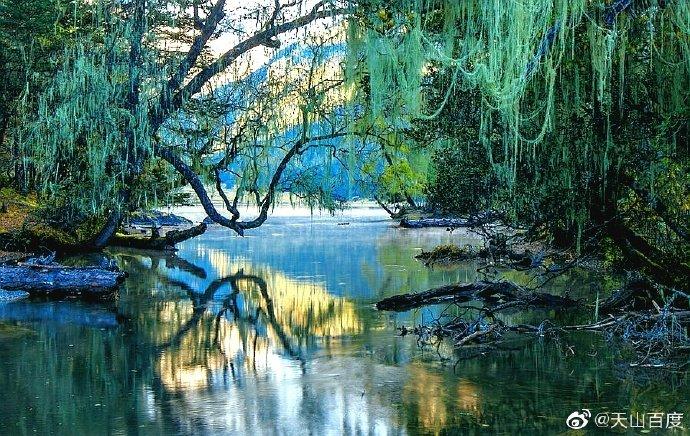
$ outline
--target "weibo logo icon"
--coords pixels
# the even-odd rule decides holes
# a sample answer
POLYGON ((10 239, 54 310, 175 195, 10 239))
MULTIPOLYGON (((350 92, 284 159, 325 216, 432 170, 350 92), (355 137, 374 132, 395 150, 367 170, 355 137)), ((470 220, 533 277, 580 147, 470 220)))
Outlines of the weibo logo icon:
POLYGON ((566 424, 569 428, 574 429, 583 429, 588 423, 590 417, 591 419, 591 413, 589 409, 583 409, 580 411, 574 411, 568 416, 566 420, 566 424))

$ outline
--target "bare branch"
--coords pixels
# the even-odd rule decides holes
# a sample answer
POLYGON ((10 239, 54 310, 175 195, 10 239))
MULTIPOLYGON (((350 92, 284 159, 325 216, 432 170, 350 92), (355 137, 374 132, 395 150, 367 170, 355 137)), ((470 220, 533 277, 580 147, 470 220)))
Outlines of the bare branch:
POLYGON ((240 222, 240 226, 244 229, 250 229, 258 227, 265 222, 274 196, 278 185, 281 179, 283 173, 289 163, 295 155, 299 154, 302 147, 311 142, 316 142, 345 136, 347 133, 340 132, 308 138, 303 138, 297 141, 290 149, 283 158, 275 171, 272 179, 270 183, 266 194, 260 203, 260 213, 256 218, 250 221, 240 222))
MULTIPOLYGON (((220 22, 225 15, 223 10, 227 0, 218 0, 214 5, 208 15, 208 16, 201 29, 201 33, 195 38, 185 58, 179 65, 176 72, 169 80, 161 95, 159 106, 163 112, 170 104, 170 99, 172 94, 178 91, 184 79, 195 64, 198 58, 220 22)), ((195 5, 195 13, 197 12, 195 5)))
POLYGON ((298 140, 288 151, 279 164, 274 173, 265 196, 259 200, 257 191, 257 199, 261 210, 257 217, 249 221, 238 222, 239 213, 236 208, 237 200, 231 204, 225 197, 224 202, 226 207, 233 214, 233 218, 228 218, 220 214, 213 204, 203 183, 197 173, 178 156, 171 148, 163 146, 156 147, 156 155, 171 164, 185 179, 191 186, 208 216, 214 222, 230 229, 242 236, 245 229, 257 228, 267 220, 268 213, 283 173, 289 163, 301 150, 306 144, 344 136, 348 133, 340 132, 339 132, 298 140))
POLYGON ((262 45, 279 35, 298 29, 318 19, 332 17, 346 13, 350 10, 346 8, 321 9, 331 1, 323 0, 316 4, 309 13, 287 22, 276 26, 272 26, 255 34, 239 43, 222 55, 216 60, 198 73, 180 90, 170 99, 162 100, 158 111, 152 114, 151 127, 153 132, 158 130, 169 114, 182 107, 183 103, 192 96, 200 92, 204 85, 208 83, 212 78, 223 71, 243 54, 257 47, 262 45))

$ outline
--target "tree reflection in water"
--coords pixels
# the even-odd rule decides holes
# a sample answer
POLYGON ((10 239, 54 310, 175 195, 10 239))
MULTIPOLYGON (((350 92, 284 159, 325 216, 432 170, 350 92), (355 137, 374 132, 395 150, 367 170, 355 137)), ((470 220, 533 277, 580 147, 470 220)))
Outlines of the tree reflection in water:
MULTIPOLYGON (((294 238, 267 235, 233 241, 214 231, 182 247, 182 257, 135 250, 114 250, 110 252, 130 275, 113 308, 71 302, 29 303, 22 309, 0 308, 0 389, 6 400, 0 410, 0 434, 310 434, 419 434, 483 432, 550 434, 564 431, 564 418, 580 407, 621 411, 688 411, 686 380, 657 380, 653 386, 638 386, 634 380, 619 377, 613 365, 615 349, 603 348, 601 338, 587 335, 529 341, 515 346, 516 351, 494 354, 441 367, 435 350, 419 350, 413 337, 395 337, 397 322, 416 323, 427 313, 389 315, 376 312, 371 303, 379 297, 409 289, 416 290, 470 277, 473 269, 427 270, 411 258, 418 248, 429 248, 422 232, 390 240, 388 224, 362 225, 352 238, 345 238, 339 225, 314 225, 311 233, 294 238)), ((591 278, 584 277, 562 284, 577 291, 591 278)), ((535 312, 534 319, 514 320, 533 324, 545 315, 535 312)), ((435 242, 449 232, 431 235, 435 242)))
MULTIPOLYGON (((347 425, 364 430, 373 424, 362 407, 369 407, 361 394, 368 390, 357 360, 347 359, 347 367, 331 368, 329 377, 308 388, 304 379, 324 377, 319 359, 308 359, 320 350, 319 344, 332 342, 360 333, 364 327, 355 304, 345 299, 331 296, 321 284, 288 278, 284 274, 244 262, 217 259, 226 275, 199 286, 210 274, 201 268, 175 256, 160 256, 153 253, 126 251, 115 255, 137 281, 128 285, 127 292, 139 293, 136 298, 126 298, 134 306, 125 309, 132 314, 126 327, 138 338, 137 350, 146 352, 153 372, 151 382, 152 413, 175 425, 175 430, 185 432, 202 424, 210 429, 246 429, 250 426, 269 426, 268 431, 281 431, 295 425, 323 427, 347 425), (351 386, 342 387, 343 382, 361 384, 354 395, 351 386), (346 369, 347 377, 332 377, 346 369), (314 386, 324 388, 326 392, 312 392, 314 386), (221 400, 225 403, 220 414, 217 402, 221 400), (324 402, 324 396, 333 399, 331 406, 324 402), (332 414, 338 404, 345 410, 332 414), (272 415, 282 421, 264 418, 272 415), (351 423, 341 422, 348 415, 351 423), (207 408, 208 400, 216 406, 207 408), (223 396, 211 394, 223 391, 223 396), (148 298, 140 293, 152 294, 148 298)), ((390 400, 383 399, 374 410, 381 410, 390 400)), ((394 409, 386 413, 394 417, 394 409)))

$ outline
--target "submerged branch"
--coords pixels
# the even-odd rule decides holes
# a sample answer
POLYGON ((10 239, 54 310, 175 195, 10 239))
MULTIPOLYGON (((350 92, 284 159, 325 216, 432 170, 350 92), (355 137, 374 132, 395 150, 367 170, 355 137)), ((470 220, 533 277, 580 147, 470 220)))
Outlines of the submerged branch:
MULTIPOLYGON (((544 336, 555 336, 567 332, 583 331, 600 333, 610 340, 614 339, 631 350, 638 359, 629 365, 633 367, 676 368, 685 364, 690 346, 687 329, 690 325, 690 295, 670 289, 660 289, 646 280, 633 280, 600 304, 597 311, 605 317, 592 323, 558 325, 547 319, 538 325, 522 324, 509 324, 495 315, 500 311, 509 308, 526 309, 530 307, 549 308, 559 308, 581 306, 579 302, 563 297, 548 294, 524 292, 520 287, 508 282, 478 282, 474 284, 451 285, 419 293, 396 296, 381 301, 376 306, 381 310, 407 310, 425 305, 444 303, 453 304, 465 313, 448 321, 448 315, 442 315, 430 323, 414 327, 411 331, 416 334, 421 345, 439 345, 442 340, 450 340, 455 350, 476 350, 477 345, 483 350, 496 350, 504 342, 517 334, 544 336), (476 301, 484 304, 476 306, 458 303, 476 301)), ((410 331, 405 326, 400 329, 403 335, 410 331)))
POLYGON ((503 281, 497 282, 479 281, 471 284, 454 284, 428 290, 423 292, 398 295, 384 299, 375 304, 377 309, 388 311, 405 311, 426 305, 439 304, 451 302, 456 303, 474 301, 483 301, 491 308, 506 308, 505 303, 512 303, 510 307, 517 305, 536 307, 570 307, 578 305, 578 302, 567 297, 559 296, 546 293, 529 292, 511 282, 503 281))

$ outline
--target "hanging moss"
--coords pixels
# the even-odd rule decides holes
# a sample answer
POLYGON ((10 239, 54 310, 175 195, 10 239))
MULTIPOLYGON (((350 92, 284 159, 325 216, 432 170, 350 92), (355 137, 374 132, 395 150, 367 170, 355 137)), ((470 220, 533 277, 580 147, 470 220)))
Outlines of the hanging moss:
MULTIPOLYGON (((690 94, 689 46, 690 2, 645 0, 619 11, 608 1, 566 0, 512 0, 504 1, 400 0, 385 3, 373 0, 358 4, 357 17, 350 22, 350 67, 347 74, 352 81, 368 80, 371 120, 384 119, 389 126, 453 115, 442 109, 469 88, 480 93, 480 102, 472 101, 480 111, 476 122, 477 139, 498 181, 506 190, 499 196, 517 211, 525 210, 525 202, 554 197, 550 211, 557 207, 577 231, 588 221, 590 204, 614 201, 618 191, 608 179, 629 170, 631 161, 641 166, 638 149, 644 139, 661 156, 673 156, 678 147, 664 136, 669 131, 662 121, 672 114, 685 113, 690 94), (426 100, 436 69, 453 79, 441 90, 447 98, 426 100), (366 62, 356 64, 362 55, 366 62), (517 186, 526 182, 533 187, 517 186)), ((659 177, 651 165, 643 170, 640 182, 652 190, 659 177)))
MULTIPOLYGON (((148 109, 143 103, 134 108, 126 107, 131 77, 147 64, 133 65, 130 59, 130 43, 134 38, 132 26, 128 21, 114 18, 109 5, 99 3, 91 10, 94 30, 86 35, 76 37, 55 59, 59 67, 49 85, 37 96, 31 89, 26 89, 22 111, 25 127, 20 133, 23 161, 27 172, 33 173, 40 193, 48 203, 67 206, 65 221, 83 214, 98 214, 107 208, 120 207, 114 201, 131 165, 152 151, 148 120, 148 109), (109 29, 108 33, 100 32, 105 28, 109 29)), ((152 81, 143 85, 143 93, 156 82, 152 81)))

